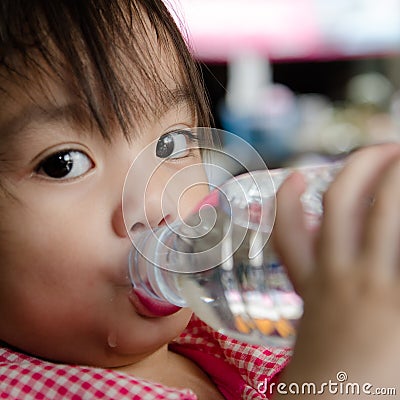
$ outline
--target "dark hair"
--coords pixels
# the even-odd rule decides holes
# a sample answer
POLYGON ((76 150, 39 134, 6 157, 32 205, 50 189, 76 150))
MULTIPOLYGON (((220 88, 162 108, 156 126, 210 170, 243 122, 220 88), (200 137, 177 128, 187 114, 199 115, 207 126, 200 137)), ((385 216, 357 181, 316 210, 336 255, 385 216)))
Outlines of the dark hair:
MULTIPOLYGON (((179 75, 176 79, 187 95, 198 126, 208 126, 210 122, 209 111, 199 71, 171 14, 161 0, 0 0, 0 81, 24 84, 38 74, 42 77, 52 75, 61 82, 67 81, 95 121, 103 137, 109 139, 110 116, 118 123, 127 138, 133 126, 144 119, 153 118, 162 105, 166 105, 175 94, 162 79, 159 72, 160 65, 155 53, 165 51, 175 65, 172 75, 179 75), (137 82, 132 88, 128 83, 137 82), (151 40, 151 35, 157 39, 151 40)), ((5 86, 0 84, 0 90, 6 91, 5 86)))

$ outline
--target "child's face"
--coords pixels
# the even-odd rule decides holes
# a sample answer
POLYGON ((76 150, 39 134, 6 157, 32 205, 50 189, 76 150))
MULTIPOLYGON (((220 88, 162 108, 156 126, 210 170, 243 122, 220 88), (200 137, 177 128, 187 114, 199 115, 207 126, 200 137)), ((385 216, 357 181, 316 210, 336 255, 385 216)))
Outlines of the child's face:
MULTIPOLYGON (((190 318, 189 310, 182 310, 168 317, 150 318, 139 314, 128 298, 131 287, 127 272, 128 254, 132 246, 125 227, 122 211, 122 191, 126 175, 133 160, 146 148, 145 152, 134 165, 136 179, 128 197, 126 226, 136 228, 150 225, 154 227, 176 217, 179 211, 184 217, 207 191, 206 184, 194 185, 181 196, 188 182, 183 179, 169 179, 202 159, 198 150, 183 153, 179 158, 160 157, 156 150, 162 135, 170 131, 194 126, 194 121, 185 102, 174 104, 158 119, 142 125, 140 135, 134 135, 130 144, 117 129, 110 144, 93 132, 94 126, 76 106, 75 100, 61 87, 53 86, 49 97, 33 86, 26 94, 16 88, 9 90, 13 97, 5 97, 0 101, 5 105, 0 112, 0 155, 2 166, 2 182, 8 193, 0 192, 0 340, 28 352, 57 361, 84 363, 111 367, 135 362, 177 336, 190 318)), ((202 168, 193 168, 190 174, 191 184, 205 180, 202 168)))

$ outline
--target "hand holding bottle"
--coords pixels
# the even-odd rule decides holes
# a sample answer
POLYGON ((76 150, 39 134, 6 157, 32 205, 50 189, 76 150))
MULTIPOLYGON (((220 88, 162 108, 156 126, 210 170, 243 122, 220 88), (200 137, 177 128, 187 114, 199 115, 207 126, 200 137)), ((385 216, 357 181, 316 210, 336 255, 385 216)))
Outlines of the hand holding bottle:
POLYGON ((304 313, 299 329, 293 359, 284 376, 285 382, 313 382, 317 384, 335 378, 338 371, 346 371, 350 381, 361 383, 368 381, 377 386, 394 387, 398 380, 400 340, 400 146, 395 144, 385 144, 364 149, 352 155, 324 196, 324 214, 318 231, 309 231, 304 221, 300 200, 305 184, 301 175, 293 174, 279 189, 277 199, 277 216, 273 236, 275 248, 289 271, 291 279, 304 301, 304 313))

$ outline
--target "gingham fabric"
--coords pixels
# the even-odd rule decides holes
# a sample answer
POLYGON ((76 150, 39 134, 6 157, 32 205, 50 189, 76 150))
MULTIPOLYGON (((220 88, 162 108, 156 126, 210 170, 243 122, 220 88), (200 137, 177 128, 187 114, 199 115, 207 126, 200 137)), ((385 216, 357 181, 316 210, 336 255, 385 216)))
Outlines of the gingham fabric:
MULTIPOLYGON (((48 362, 26 355, 5 347, 0 347, 0 399, 21 399, 25 400, 38 399, 64 399, 68 400, 93 399, 108 399, 155 400, 159 399, 174 400, 195 400, 196 396, 189 390, 179 390, 114 371, 82 366, 58 364, 48 362)), ((197 353, 206 356, 202 360, 214 359, 219 370, 219 379, 224 376, 221 365, 233 371, 238 377, 236 382, 229 381, 231 375, 226 375, 228 380, 215 382, 220 387, 231 385, 235 388, 240 388, 241 392, 236 399, 263 399, 268 397, 257 390, 261 382, 267 381, 272 382, 288 361, 291 352, 287 349, 268 349, 243 343, 228 338, 212 329, 194 316, 187 328, 178 339, 171 344, 171 348, 175 351, 189 355, 197 353)), ((213 362, 201 366, 214 378, 213 362)), ((225 397, 235 399, 231 394, 225 397)))

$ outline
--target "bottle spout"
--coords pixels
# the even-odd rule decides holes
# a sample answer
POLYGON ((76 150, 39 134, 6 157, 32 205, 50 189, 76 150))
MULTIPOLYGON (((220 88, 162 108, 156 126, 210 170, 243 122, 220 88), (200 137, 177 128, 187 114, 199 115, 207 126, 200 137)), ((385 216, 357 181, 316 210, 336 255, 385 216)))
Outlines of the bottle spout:
POLYGON ((165 270, 152 263, 142 252, 151 252, 155 251, 152 247, 153 242, 149 238, 150 232, 145 232, 136 242, 136 247, 131 250, 129 257, 129 274, 132 285, 132 289, 129 295, 130 300, 140 314, 150 317, 161 317, 170 315, 175 313, 187 305, 181 297, 178 290, 177 278, 177 274, 171 271, 165 270))

